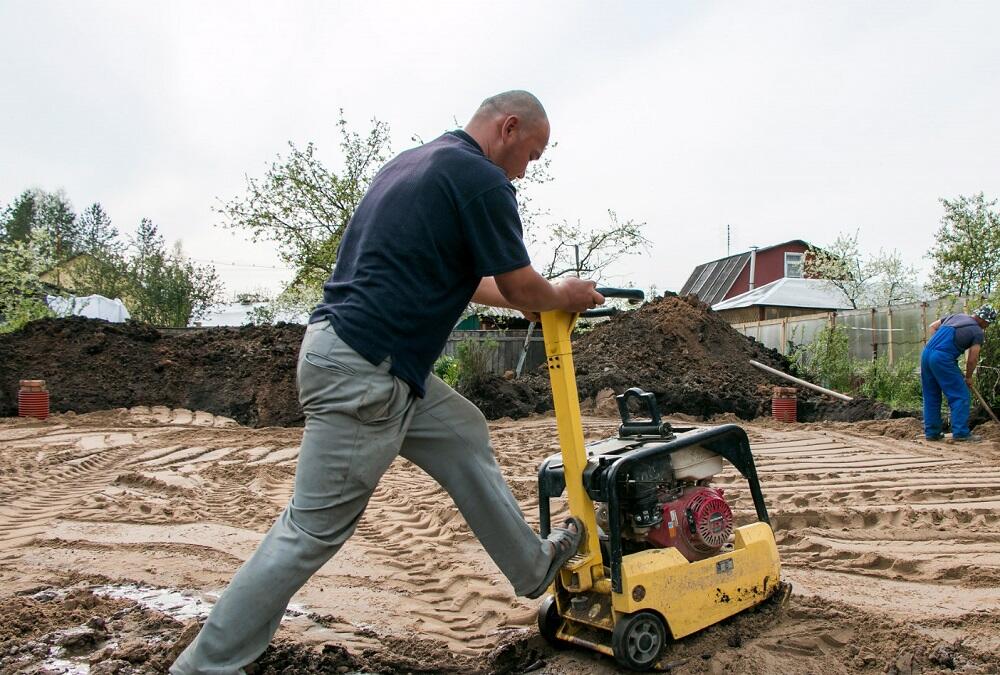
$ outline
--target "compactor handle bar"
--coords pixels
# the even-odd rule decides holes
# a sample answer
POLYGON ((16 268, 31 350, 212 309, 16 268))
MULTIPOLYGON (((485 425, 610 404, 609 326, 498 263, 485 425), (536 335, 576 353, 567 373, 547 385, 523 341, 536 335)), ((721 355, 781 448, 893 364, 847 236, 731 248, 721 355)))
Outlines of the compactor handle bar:
MULTIPOLYGON (((598 287, 595 290, 606 298, 625 298, 629 300, 630 304, 636 304, 644 299, 644 291, 640 289, 630 288, 620 288, 598 287)), ((581 318, 595 318, 615 315, 619 309, 612 307, 596 309, 583 312, 578 315, 581 318)))

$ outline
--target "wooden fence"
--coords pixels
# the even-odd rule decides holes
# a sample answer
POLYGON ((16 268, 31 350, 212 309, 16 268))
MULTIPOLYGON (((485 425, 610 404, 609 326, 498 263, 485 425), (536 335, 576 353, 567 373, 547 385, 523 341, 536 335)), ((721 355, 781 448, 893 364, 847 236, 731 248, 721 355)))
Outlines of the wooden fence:
MULTIPOLYGON (((527 330, 469 330, 467 331, 453 331, 447 342, 443 354, 454 357, 457 345, 466 340, 481 341, 489 340, 497 343, 497 348, 493 353, 491 371, 500 375, 509 370, 515 370, 523 349, 527 330)), ((528 351, 522 373, 527 373, 546 361, 544 344, 540 328, 536 328, 530 339, 528 351)))

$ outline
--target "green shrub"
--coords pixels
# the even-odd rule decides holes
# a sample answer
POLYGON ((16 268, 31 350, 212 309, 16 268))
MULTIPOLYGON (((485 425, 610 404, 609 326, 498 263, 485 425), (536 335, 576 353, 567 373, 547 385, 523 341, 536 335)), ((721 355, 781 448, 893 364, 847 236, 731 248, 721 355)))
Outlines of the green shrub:
POLYGON ((921 388, 916 359, 899 360, 890 366, 886 355, 873 360, 855 360, 850 355, 847 329, 842 326, 825 327, 812 343, 798 349, 795 353, 807 380, 838 392, 879 400, 895 408, 918 409, 921 404, 921 388))
POLYGON ((857 373, 860 382, 859 393, 864 396, 884 402, 895 408, 918 409, 922 402, 922 393, 917 361, 913 359, 900 360, 890 366, 887 357, 883 356, 868 362, 859 362, 857 373))
POLYGON ((456 346, 456 358, 458 365, 458 383, 462 385, 473 385, 489 377, 492 373, 492 361, 493 355, 499 344, 494 340, 468 340, 463 341, 456 346))
MULTIPOLYGON (((975 383, 978 389, 994 410, 1000 408, 1000 320, 987 327, 985 340, 981 348, 980 356, 975 378, 975 383)), ((995 294, 986 301, 996 307, 1000 307, 1000 294, 995 294)), ((971 305, 970 310, 974 307, 979 305, 971 305)), ((976 401, 972 400, 974 406, 976 401)))
POLYGON ((55 316, 45 303, 33 298, 15 297, 3 303, 3 310, 0 314, 0 333, 5 333, 18 331, 31 321, 38 319, 55 316))
POLYGON ((854 384, 854 364, 850 356, 848 333, 845 327, 838 325, 827 327, 821 330, 812 342, 798 349, 795 355, 810 380, 814 383, 839 392, 851 391, 854 384))
POLYGON ((434 373, 447 384, 453 388, 457 386, 459 375, 459 364, 457 358, 447 355, 443 355, 438 358, 433 367, 434 373))

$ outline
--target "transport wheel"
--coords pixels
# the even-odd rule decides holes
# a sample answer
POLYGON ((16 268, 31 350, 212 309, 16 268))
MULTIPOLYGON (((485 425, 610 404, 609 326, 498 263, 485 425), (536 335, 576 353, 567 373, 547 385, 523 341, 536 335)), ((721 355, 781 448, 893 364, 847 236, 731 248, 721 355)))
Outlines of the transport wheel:
POLYGON ((546 595, 539 607, 537 615, 537 621, 540 634, 553 646, 559 648, 565 645, 556 637, 556 633, 560 626, 561 622, 561 618, 558 612, 555 596, 551 595, 546 595))
POLYGON ((647 611, 640 611, 622 618, 614 626, 612 637, 612 647, 615 659, 621 665, 633 670, 642 671, 647 670, 654 666, 666 642, 666 631, 663 621, 654 613, 647 611))

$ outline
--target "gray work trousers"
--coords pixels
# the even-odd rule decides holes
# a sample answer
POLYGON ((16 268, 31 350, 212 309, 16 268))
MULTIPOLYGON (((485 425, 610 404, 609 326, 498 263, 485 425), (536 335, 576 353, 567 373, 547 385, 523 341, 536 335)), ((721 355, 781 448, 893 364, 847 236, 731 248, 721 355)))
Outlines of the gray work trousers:
POLYGON ((253 554, 239 569, 213 609, 197 637, 169 669, 175 675, 240 673, 265 650, 295 592, 336 553, 353 533, 380 478, 398 454, 422 468, 449 493, 480 542, 519 595, 531 593, 541 585, 553 555, 553 546, 529 528, 495 461, 484 416, 475 406, 433 375, 427 381, 425 398, 414 397, 407 384, 390 374, 390 359, 375 367, 341 340, 327 320, 308 325, 299 356, 297 374, 305 421, 292 499, 253 554))

